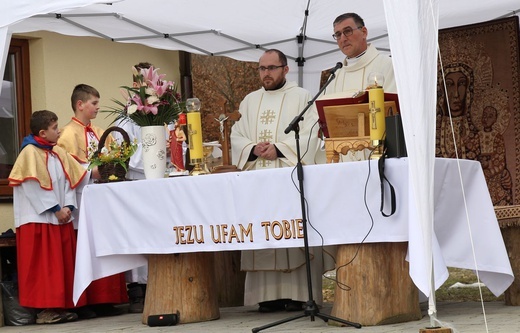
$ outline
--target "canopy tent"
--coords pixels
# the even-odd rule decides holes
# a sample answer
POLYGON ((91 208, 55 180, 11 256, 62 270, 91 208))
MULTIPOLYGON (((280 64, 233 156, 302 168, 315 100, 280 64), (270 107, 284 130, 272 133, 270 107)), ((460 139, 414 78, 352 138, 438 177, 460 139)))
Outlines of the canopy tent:
MULTIPOLYGON (((300 85, 315 93, 318 89, 320 73, 323 69, 332 67, 344 57, 332 37, 332 21, 340 14, 348 11, 359 13, 364 19, 369 32, 369 41, 379 49, 388 52, 390 48, 387 25, 382 0, 370 0, 347 4, 340 0, 317 0, 265 1, 259 2, 234 0, 217 1, 197 0, 193 1, 181 0, 174 1, 158 0, 143 1, 135 0, 114 1, 109 3, 98 1, 49 1, 44 6, 37 1, 23 0, 7 6, 0 16, 0 28, 9 25, 9 30, 14 33, 42 30, 47 30, 73 36, 96 36, 124 43, 138 43, 161 49, 178 50, 201 54, 227 56, 238 60, 257 61, 264 49, 277 48, 283 51, 291 62, 290 79, 299 81, 300 85), (80 7, 89 3, 93 5, 80 7), (19 12, 23 14, 10 15, 19 12)), ((476 3, 469 0, 450 1, 440 0, 439 5, 440 28, 456 26, 485 21, 513 13, 519 9, 518 1, 512 0, 502 0, 476 3)), ((394 8, 402 8, 400 4, 393 4, 394 8)), ((405 16, 401 22, 408 20, 405 16)))
POLYGON ((8 44, 8 34, 40 30, 47 30, 74 36, 96 36, 126 43, 138 43, 161 49, 182 50, 193 53, 228 56, 240 60, 257 61, 263 49, 278 48, 295 61, 290 74, 291 79, 299 79, 301 86, 317 93, 321 70, 331 67, 344 58, 332 37, 332 23, 336 16, 345 12, 357 12, 363 17, 369 32, 369 39, 377 48, 392 52, 410 164, 410 191, 416 198, 415 212, 421 222, 411 226, 412 230, 423 235, 423 251, 413 253, 424 265, 410 268, 411 277, 423 293, 431 296, 434 289, 442 284, 447 276, 445 264, 431 261, 431 248, 437 245, 433 230, 433 165, 434 161, 437 36, 438 29, 480 22, 519 13, 518 0, 497 0, 492 2, 465 0, 452 1, 444 0, 404 0, 400 1, 372 0, 350 3, 340 0, 266 0, 259 2, 236 0, 213 1, 209 0, 125 0, 108 4, 95 4, 101 1, 48 1, 45 6, 36 0, 25 0, 8 4, 8 9, 0 12, 0 41, 2 46, 8 44), (413 273, 419 270, 432 270, 436 266, 430 282, 421 280, 413 273))

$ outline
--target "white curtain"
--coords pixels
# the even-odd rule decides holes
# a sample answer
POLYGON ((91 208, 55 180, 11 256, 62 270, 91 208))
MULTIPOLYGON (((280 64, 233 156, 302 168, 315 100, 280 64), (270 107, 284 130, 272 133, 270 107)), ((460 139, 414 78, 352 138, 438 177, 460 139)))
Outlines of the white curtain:
MULTIPOLYGON (((7 26, 3 27, 0 27, 0 73, 4 74, 9 47, 11 36, 11 35, 8 30, 7 26)), ((2 83, 1 85, 0 83, 0 95, 1 93, 2 83)))
POLYGON ((410 274, 417 287, 426 295, 434 294, 433 283, 437 288, 442 284, 448 274, 444 263, 436 263, 435 274, 432 270, 432 248, 438 247, 433 228, 433 204, 435 141, 436 86, 438 26, 438 0, 402 0, 398 1, 384 0, 385 12, 394 67, 409 161, 410 194, 415 198, 415 206, 410 216, 417 216, 417 220, 409 222, 410 233, 419 236, 410 240, 409 247, 410 265, 410 274), (430 272, 431 280, 419 279, 419 272, 430 272), (437 281, 433 280, 435 275, 437 281))

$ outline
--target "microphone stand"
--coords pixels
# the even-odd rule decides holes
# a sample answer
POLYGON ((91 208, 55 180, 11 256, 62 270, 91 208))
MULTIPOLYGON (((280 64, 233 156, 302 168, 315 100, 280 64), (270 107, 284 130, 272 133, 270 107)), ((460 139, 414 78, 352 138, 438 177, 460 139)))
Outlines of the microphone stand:
POLYGON ((318 307, 313 297, 312 286, 309 248, 307 230, 307 218, 305 204, 305 199, 303 181, 303 169, 301 161, 301 157, 299 139, 299 122, 303 120, 303 116, 308 109, 312 106, 315 101, 335 77, 335 70, 339 69, 337 65, 335 69, 331 74, 326 82, 317 94, 308 104, 299 115, 294 118, 284 132, 287 134, 291 131, 294 131, 295 135, 297 158, 297 175, 299 183, 300 201, 302 213, 302 218, 304 242, 305 257, 307 281, 308 295, 308 300, 305 304, 305 309, 303 313, 295 316, 284 319, 259 327, 251 329, 253 333, 288 322, 305 317, 310 317, 312 322, 317 317, 325 321, 332 320, 357 328, 361 328, 361 324, 352 322, 319 312, 318 307))

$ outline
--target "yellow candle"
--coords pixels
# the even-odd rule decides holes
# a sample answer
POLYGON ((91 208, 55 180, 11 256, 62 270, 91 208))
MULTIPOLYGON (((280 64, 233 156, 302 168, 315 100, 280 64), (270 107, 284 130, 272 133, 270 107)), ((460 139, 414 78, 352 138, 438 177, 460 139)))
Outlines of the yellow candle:
POLYGON ((203 141, 202 137, 201 116, 200 112, 196 111, 191 111, 187 113, 187 119, 189 139, 190 159, 190 163, 201 163, 203 158, 203 141))
POLYGON ((370 119, 370 140, 382 140, 385 132, 385 120, 384 97, 384 92, 381 87, 369 88, 369 97, 370 119))

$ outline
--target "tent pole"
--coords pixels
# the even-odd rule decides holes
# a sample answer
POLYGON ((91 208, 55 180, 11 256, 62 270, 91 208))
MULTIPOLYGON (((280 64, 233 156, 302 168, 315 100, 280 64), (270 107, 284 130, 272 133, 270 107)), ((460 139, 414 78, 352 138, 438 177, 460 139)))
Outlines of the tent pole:
POLYGON ((298 64, 298 85, 299 87, 303 87, 303 68, 305 60, 303 56, 303 46, 305 38, 305 36, 301 34, 297 36, 298 44, 298 59, 297 57, 296 61, 298 64))
POLYGON ((297 36, 298 50, 298 58, 295 60, 298 64, 298 86, 303 88, 303 68, 305 60, 304 55, 304 46, 306 38, 306 34, 307 22, 309 16, 309 12, 310 0, 308 0, 306 9, 304 13, 304 18, 302 26, 300 30, 300 34, 297 36))
POLYGON ((429 306, 428 308, 428 312, 430 319, 430 327, 435 327, 438 320, 437 319, 437 312, 436 303, 435 288, 434 271, 433 256, 432 254, 431 261, 431 265, 430 286, 430 294, 428 298, 428 302, 429 306))

